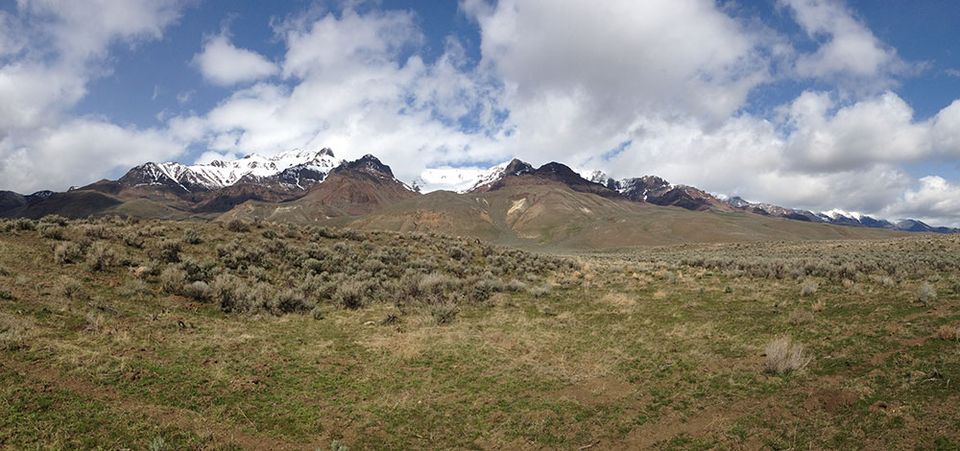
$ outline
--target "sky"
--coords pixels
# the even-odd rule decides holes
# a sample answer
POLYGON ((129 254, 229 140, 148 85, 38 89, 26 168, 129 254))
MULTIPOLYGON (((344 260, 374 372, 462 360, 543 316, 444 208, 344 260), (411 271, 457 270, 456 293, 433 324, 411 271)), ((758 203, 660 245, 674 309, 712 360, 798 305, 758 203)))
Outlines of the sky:
POLYGON ((816 211, 838 208, 891 219, 916 218, 938 225, 960 226, 960 27, 960 2, 949 0, 603 0, 317 1, 169 0, 0 0, 0 189, 27 193, 43 189, 62 190, 106 177, 114 178, 143 161, 203 162, 253 153, 268 155, 286 150, 330 147, 341 159, 376 154, 403 180, 412 181, 429 168, 483 168, 517 157, 536 165, 557 160, 578 169, 603 170, 615 179, 650 174, 717 193, 816 211))

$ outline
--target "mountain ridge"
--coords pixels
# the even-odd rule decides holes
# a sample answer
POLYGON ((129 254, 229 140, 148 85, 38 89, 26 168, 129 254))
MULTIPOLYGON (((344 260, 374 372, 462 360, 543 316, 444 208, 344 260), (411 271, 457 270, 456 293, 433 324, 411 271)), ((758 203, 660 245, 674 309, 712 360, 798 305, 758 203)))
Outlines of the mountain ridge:
MULTIPOLYGON (((352 161, 337 159, 330 148, 312 151, 295 149, 268 157, 253 154, 234 160, 215 160, 208 163, 188 165, 174 162, 157 163, 149 162, 133 167, 117 180, 103 180, 63 193, 44 191, 24 196, 10 191, 0 192, 0 216, 34 215, 64 209, 77 215, 92 214, 135 200, 145 209, 154 204, 167 210, 185 215, 205 215, 224 214, 248 202, 300 205, 309 217, 309 208, 315 208, 323 218, 368 214, 384 205, 419 195, 419 179, 411 185, 398 180, 387 165, 370 153, 352 161), (89 208, 66 208, 72 198, 95 205, 89 208), (78 192, 96 192, 100 195, 85 194, 81 197, 78 192), (336 180, 324 185, 332 177, 336 180)), ((915 232, 956 233, 958 229, 931 226, 917 219, 905 219, 894 222, 837 209, 821 212, 789 208, 766 203, 749 202, 738 196, 729 197, 713 194, 692 186, 673 184, 655 175, 617 179, 611 178, 601 171, 591 171, 587 177, 562 163, 550 162, 537 167, 515 158, 484 170, 470 169, 469 173, 459 172, 452 167, 429 175, 435 179, 449 177, 455 180, 460 194, 483 194, 519 185, 558 183, 576 192, 666 207, 676 207, 691 211, 742 212, 803 222, 915 232)))

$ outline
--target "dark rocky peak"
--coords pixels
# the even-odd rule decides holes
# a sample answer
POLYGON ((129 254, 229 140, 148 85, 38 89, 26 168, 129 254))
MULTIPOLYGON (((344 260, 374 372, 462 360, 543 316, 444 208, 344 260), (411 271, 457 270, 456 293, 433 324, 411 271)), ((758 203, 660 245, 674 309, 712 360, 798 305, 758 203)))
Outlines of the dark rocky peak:
POLYGON ((317 152, 317 157, 329 156, 330 157, 335 157, 333 152, 331 148, 324 147, 317 152))
POLYGON ((589 186, 595 189, 605 190, 607 188, 602 184, 590 181, 586 179, 566 165, 556 162, 551 162, 544 165, 532 172, 533 175, 552 180, 558 181, 573 187, 582 187, 589 186))
POLYGON ((673 187, 669 182, 657 176, 647 175, 634 180, 648 190, 655 191, 665 189, 673 187))
POLYGON ((534 172, 540 175, 545 175, 559 178, 572 179, 587 181, 588 180, 584 179, 577 173, 567 166, 563 164, 555 162, 551 162, 543 165, 534 172))
POLYGON ((55 194, 55 192, 48 190, 41 190, 43 191, 38 191, 32 194, 25 196, 28 202, 33 202, 45 199, 55 194))
POLYGON ((381 177, 386 177, 393 178, 393 173, 389 166, 384 164, 376 157, 370 154, 367 154, 357 160, 342 163, 341 165, 334 169, 334 172, 340 173, 343 172, 356 172, 381 177))
POLYGON ((736 208, 746 208, 751 206, 751 203, 738 196, 734 196, 729 198, 727 202, 732 206, 736 208))
POLYGON ((518 159, 514 159, 505 167, 503 174, 505 176, 517 176, 533 172, 534 168, 530 164, 525 162, 518 159))

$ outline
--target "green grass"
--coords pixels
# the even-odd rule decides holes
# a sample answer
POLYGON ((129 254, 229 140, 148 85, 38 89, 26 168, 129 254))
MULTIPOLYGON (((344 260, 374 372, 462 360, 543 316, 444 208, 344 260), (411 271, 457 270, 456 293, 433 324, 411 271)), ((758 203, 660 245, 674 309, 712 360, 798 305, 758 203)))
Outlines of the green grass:
MULTIPOLYGON (((946 288, 957 275, 951 259, 960 242, 950 237, 855 243, 842 251, 865 261, 888 254, 905 261, 899 285, 888 287, 870 281, 864 266, 852 289, 829 277, 820 277, 816 295, 801 299, 798 279, 757 277, 743 271, 684 264, 680 258, 690 255, 729 257, 734 264, 759 264, 746 255, 757 251, 789 264, 788 248, 803 254, 829 254, 836 243, 770 244, 742 248, 687 246, 626 254, 579 257, 579 268, 543 273, 530 285, 553 284, 546 296, 504 291, 481 303, 459 297, 459 313, 450 325, 437 325, 426 303, 377 300, 358 310, 344 309, 318 296, 319 320, 309 313, 224 313, 215 302, 203 303, 162 292, 157 281, 147 276, 143 293, 124 295, 136 268, 149 260, 148 251, 117 246, 128 263, 93 273, 83 264, 53 265, 51 242, 30 231, 0 232, 0 283, 13 295, 0 304, 0 446, 12 448, 144 448, 161 444, 169 448, 328 448, 334 439, 352 448, 637 448, 700 449, 717 448, 949 448, 959 442, 956 381, 960 378, 960 343, 933 338, 940 325, 960 323, 960 300, 946 288), (763 348, 771 339, 787 334, 804 344, 813 360, 804 371, 778 376, 763 373, 763 348), (916 261, 937 265, 939 298, 930 309, 910 300, 911 287, 931 274, 916 261), (62 294, 63 276, 79 281, 85 295, 69 301, 62 294), (811 310, 813 319, 801 325, 788 322, 796 309, 811 310), (946 253, 931 253, 929 239, 948 247, 946 253), (380 324, 391 313, 398 322, 380 324)), ((446 258, 451 241, 440 236, 407 242, 390 235, 363 235, 357 244, 365 252, 388 251, 401 242, 416 256, 446 258)), ((234 238, 217 225, 193 225, 203 234, 203 244, 184 247, 184 257, 216 261, 215 247, 234 238)), ((256 243, 271 229, 288 245, 332 247, 338 240, 307 240, 279 225, 252 229, 245 238, 256 243)), ((279 261, 271 268, 236 273, 284 283, 294 269, 279 261)), ((182 223, 105 224, 118 232, 162 226, 167 237, 182 234, 182 223)), ((467 271, 487 269, 479 251, 458 243, 475 254, 467 271)), ((70 223, 67 235, 75 241, 83 223, 70 223)))

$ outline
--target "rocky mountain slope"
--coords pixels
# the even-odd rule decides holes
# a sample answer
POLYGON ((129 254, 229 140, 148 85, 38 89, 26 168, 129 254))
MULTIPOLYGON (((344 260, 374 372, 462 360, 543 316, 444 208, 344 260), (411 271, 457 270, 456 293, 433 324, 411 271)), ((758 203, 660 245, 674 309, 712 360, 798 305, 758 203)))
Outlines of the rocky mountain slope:
MULTIPOLYGON (((715 195, 692 186, 676 185, 652 175, 615 180, 596 170, 586 178, 562 163, 552 162, 536 167, 517 158, 484 170, 447 168, 427 173, 411 187, 396 178, 389 167, 371 154, 354 161, 339 161, 329 148, 316 151, 295 150, 270 157, 250 155, 241 159, 190 165, 175 163, 147 163, 133 168, 117 180, 103 180, 63 193, 41 192, 26 196, 0 191, 0 216, 39 217, 49 213, 76 217, 103 214, 169 218, 202 217, 240 218, 315 223, 326 222, 371 227, 429 230, 552 242, 570 239, 587 229, 602 235, 606 229, 598 221, 618 225, 609 231, 639 242, 645 239, 623 231, 644 223, 645 230, 690 237, 698 234, 683 225, 653 227, 643 216, 684 217, 688 223, 721 228, 709 235, 717 239, 733 239, 760 223, 768 224, 760 218, 785 219, 800 223, 897 231, 949 233, 957 230, 930 226, 914 219, 894 222, 839 210, 818 213, 715 195), (711 223, 727 214, 755 223, 738 231, 711 223), (458 192, 439 191, 421 195, 417 186, 422 182, 427 186, 456 186, 458 192), (670 207, 703 215, 691 217, 646 207, 670 207)), ((773 239, 779 228, 784 238, 833 236, 820 230, 813 232, 790 225, 776 221, 757 235, 773 239)))

